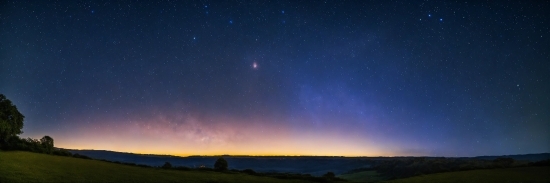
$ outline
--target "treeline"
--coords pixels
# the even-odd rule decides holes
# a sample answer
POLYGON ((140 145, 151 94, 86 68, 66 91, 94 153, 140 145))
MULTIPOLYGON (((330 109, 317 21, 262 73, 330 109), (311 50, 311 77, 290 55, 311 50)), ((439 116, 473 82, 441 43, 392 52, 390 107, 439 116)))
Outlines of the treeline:
POLYGON ((64 149, 54 147, 54 141, 52 137, 46 136, 40 139, 25 138, 21 138, 17 136, 9 137, 8 142, 2 143, 1 150, 14 150, 25 151, 62 156, 72 157, 86 159, 91 159, 90 157, 83 155, 77 154, 79 153, 74 154, 64 149))
POLYGON ((3 150, 18 150, 34 152, 49 154, 53 154, 56 150, 53 145, 53 138, 46 136, 40 139, 25 138, 21 138, 17 136, 13 136, 9 138, 7 142, 2 144, 2 146, 1 146, 3 150))
POLYGON ((69 156, 79 158, 88 159, 92 159, 86 156, 77 154, 73 154, 66 150, 57 148, 54 147, 54 139, 49 136, 45 136, 41 139, 23 138, 17 136, 22 133, 23 123, 25 116, 19 112, 16 106, 4 95, 0 93, 0 150, 17 150, 35 152, 40 153, 57 155, 62 156, 69 156))
POLYGON ((254 171, 250 169, 246 169, 241 171, 236 170, 232 170, 252 175, 261 176, 271 177, 281 179, 298 179, 305 180, 313 182, 320 182, 324 183, 333 182, 344 182, 347 180, 336 177, 334 173, 332 172, 328 172, 323 175, 323 176, 319 177, 313 176, 310 174, 288 173, 276 173, 272 172, 266 173, 262 173, 254 172, 254 171))
MULTIPOLYGON (((214 165, 214 170, 218 171, 234 173, 243 173, 251 175, 260 176, 271 177, 281 179, 298 179, 310 181, 315 182, 327 182, 340 181, 344 181, 343 179, 337 178, 333 172, 328 172, 321 177, 315 177, 308 174, 286 173, 258 173, 251 169, 246 169, 241 171, 236 169, 228 170, 228 165, 227 161, 223 158, 218 158, 214 165)), ((167 161, 163 167, 167 167, 167 166, 168 162, 167 161)))
POLYGON ((530 166, 550 166, 550 159, 546 159, 548 160, 543 160, 535 162, 531 162, 527 165, 530 166))
POLYGON ((115 161, 111 161, 103 159, 99 159, 99 161, 102 161, 112 163, 124 165, 133 166, 141 167, 152 168, 152 166, 141 164, 131 163, 123 162, 115 161))
MULTIPOLYGON (((333 182, 345 182, 346 180, 336 177, 333 172, 328 172, 320 177, 313 176, 310 174, 288 173, 281 173, 271 172, 267 173, 255 172, 254 170, 250 169, 239 170, 235 169, 221 169, 216 167, 214 168, 205 167, 193 168, 182 166, 172 166, 169 162, 167 162, 159 168, 186 171, 213 171, 232 174, 241 173, 247 174, 249 175, 267 177, 271 177, 279 179, 294 179, 304 180, 312 182, 328 183, 333 182)), ((127 163, 114 162, 116 163, 125 164, 129 164, 127 163)))
MULTIPOLYGON (((394 159, 377 161, 373 167, 369 170, 375 170, 383 176, 389 179, 403 178, 421 175, 446 172, 471 170, 478 169, 509 168, 511 167, 532 166, 548 166, 550 162, 549 160, 531 163, 516 161, 511 158, 499 158, 492 160, 484 160, 469 158, 432 158, 417 157, 411 158, 394 159)), ((353 170, 349 172, 357 172, 353 170)))
POLYGON ((192 168, 184 166, 173 166, 170 162, 166 162, 161 166, 154 167, 147 165, 115 161, 103 160, 99 160, 102 161, 125 165, 143 167, 154 168, 158 168, 183 171, 212 171, 231 174, 242 173, 255 176, 270 177, 281 179, 297 179, 323 183, 338 182, 346 181, 346 180, 336 177, 333 172, 328 172, 320 177, 313 176, 309 174, 287 173, 273 173, 275 172, 265 173, 255 172, 254 170, 250 169, 239 170, 235 169, 228 169, 228 164, 225 159, 220 157, 217 160, 214 165, 214 168, 206 167, 202 166, 197 168, 192 168))
POLYGON ((161 166, 152 166, 141 164, 131 163, 127 162, 113 161, 102 159, 98 159, 96 160, 101 161, 123 165, 140 167, 149 168, 157 168, 173 170, 184 171, 208 171, 224 173, 232 174, 236 174, 241 173, 255 176, 270 177, 281 179, 296 179, 305 180, 313 182, 325 183, 338 182, 345 182, 346 180, 336 177, 333 172, 328 172, 320 177, 313 176, 309 174, 287 173, 277 173, 273 172, 265 173, 255 172, 254 170, 250 169, 239 170, 235 169, 227 169, 227 165, 225 159, 219 158, 214 165, 214 168, 206 167, 202 166, 197 168, 193 168, 184 166, 174 166, 170 163, 166 162, 161 166))

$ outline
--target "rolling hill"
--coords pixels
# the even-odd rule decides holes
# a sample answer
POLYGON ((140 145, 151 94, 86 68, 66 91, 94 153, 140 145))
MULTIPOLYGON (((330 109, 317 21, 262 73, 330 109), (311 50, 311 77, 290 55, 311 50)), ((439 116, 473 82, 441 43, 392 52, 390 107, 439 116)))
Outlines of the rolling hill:
POLYGON ((0 151, 0 182, 199 182, 209 183, 220 182, 277 182, 300 183, 308 181, 300 180, 278 179, 270 177, 255 176, 242 173, 229 172, 225 173, 220 172, 191 170, 187 171, 157 169, 122 165, 95 160, 90 160, 67 157, 48 155, 28 152, 16 151, 0 151))

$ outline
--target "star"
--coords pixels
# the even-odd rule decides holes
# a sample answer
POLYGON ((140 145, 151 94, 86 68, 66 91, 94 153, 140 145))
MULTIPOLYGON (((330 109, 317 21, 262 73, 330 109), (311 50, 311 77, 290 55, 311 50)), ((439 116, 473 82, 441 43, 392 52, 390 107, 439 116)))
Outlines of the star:
POLYGON ((550 152, 547 141, 550 135, 545 127, 550 118, 546 113, 550 100, 546 95, 550 90, 545 83, 550 74, 541 69, 547 59, 548 34, 540 29, 546 26, 543 16, 537 16, 547 4, 532 2, 512 2, 445 3, 425 1, 420 6, 403 6, 401 2, 386 1, 374 11, 365 12, 365 7, 373 7, 379 3, 367 1, 339 1, 322 3, 331 11, 314 11, 319 6, 301 1, 223 3, 195 2, 118 3, 114 5, 60 1, 55 8, 30 8, 49 4, 45 2, 14 1, 10 13, 21 16, 4 16, 1 20, 11 24, 0 29, 0 44, 2 68, 0 90, 28 117, 21 137, 56 136, 56 146, 67 148, 90 147, 121 151, 131 151, 159 147, 153 152, 190 154, 248 153, 335 155, 421 155, 464 156, 493 155, 538 152, 550 152), (521 22, 521 18, 530 19, 522 24, 535 30, 514 34, 514 30, 523 27, 512 25, 503 30, 500 22, 521 22), (494 64, 478 61, 484 58, 499 58, 512 57, 515 64, 494 64), (58 33, 61 25, 75 33, 85 32, 85 36, 58 33), (164 139, 139 143, 140 133, 152 139, 164 139), (462 76, 483 71, 479 78, 462 76), (529 125, 516 125, 517 121, 529 120, 529 125), (268 144, 288 144, 283 148, 272 147, 268 144), (492 115, 479 115, 479 108, 492 115), (460 97, 445 97, 451 94, 465 94, 460 97), (177 147, 195 146, 184 151, 177 147), (326 148, 334 145, 341 147, 336 150, 326 148), (308 143, 308 147, 296 147, 301 143, 308 143), (237 134, 245 140, 233 140, 237 134), (210 137, 201 146, 200 139, 210 137), (394 21, 404 16, 411 16, 401 21, 394 21), (70 143, 63 143, 65 138, 72 138, 70 143), (187 140, 176 140, 183 134, 187 140), (95 15, 95 8, 100 8, 100 14, 95 15), (480 7, 495 11, 479 11, 480 7), (89 138, 98 134, 105 138, 89 138), (114 144, 130 144, 123 148, 114 144), (511 41, 503 40, 511 36, 515 38, 511 41), (28 25, 40 25, 39 29, 28 25), (288 17, 285 9, 291 10, 288 17))

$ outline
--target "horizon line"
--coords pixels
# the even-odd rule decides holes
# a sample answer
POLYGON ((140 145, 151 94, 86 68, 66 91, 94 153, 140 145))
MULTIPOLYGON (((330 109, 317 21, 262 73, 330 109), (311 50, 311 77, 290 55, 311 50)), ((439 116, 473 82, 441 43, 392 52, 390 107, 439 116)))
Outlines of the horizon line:
POLYGON ((188 155, 186 156, 170 154, 149 154, 145 153, 127 152, 118 151, 101 149, 75 149, 56 147, 54 148, 69 150, 84 150, 103 151, 107 151, 119 153, 124 153, 140 155, 149 155, 162 156, 185 157, 222 157, 226 156, 239 157, 335 157, 358 158, 387 158, 410 157, 432 157, 455 158, 470 158, 474 157, 493 156, 510 156, 521 155, 544 154, 549 154, 550 152, 531 153, 521 154, 494 155, 488 155, 466 156, 430 156, 426 155, 422 156, 404 155, 398 156, 357 156, 335 155, 235 155, 230 154, 210 155, 188 155))

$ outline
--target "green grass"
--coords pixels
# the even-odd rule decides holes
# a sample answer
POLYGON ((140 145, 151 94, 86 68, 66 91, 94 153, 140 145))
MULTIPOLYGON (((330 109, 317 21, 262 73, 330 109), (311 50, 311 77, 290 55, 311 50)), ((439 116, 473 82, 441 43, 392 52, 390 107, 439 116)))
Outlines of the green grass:
POLYGON ((550 167, 546 167, 521 167, 517 168, 495 169, 472 170, 468 171, 451 172, 434 174, 420 176, 402 179, 398 179, 386 182, 390 183, 422 183, 427 182, 450 183, 465 183, 472 182, 495 183, 550 183, 550 167))
POLYGON ((166 170, 162 169, 137 167, 117 164, 94 160, 90 160, 41 154, 28 152, 14 151, 0 151, 0 182, 199 182, 274 182, 281 183, 292 182, 299 183, 308 181, 302 180, 291 180, 279 179, 268 177, 255 176, 241 173, 225 173, 206 171, 199 171, 195 170, 191 171, 166 170))
POLYGON ((370 171, 364 171, 355 173, 339 175, 338 177, 344 179, 348 180, 350 182, 360 182, 365 183, 378 182, 386 179, 382 178, 376 171, 372 170, 370 171))

